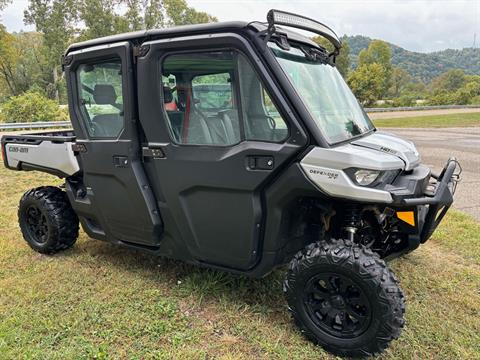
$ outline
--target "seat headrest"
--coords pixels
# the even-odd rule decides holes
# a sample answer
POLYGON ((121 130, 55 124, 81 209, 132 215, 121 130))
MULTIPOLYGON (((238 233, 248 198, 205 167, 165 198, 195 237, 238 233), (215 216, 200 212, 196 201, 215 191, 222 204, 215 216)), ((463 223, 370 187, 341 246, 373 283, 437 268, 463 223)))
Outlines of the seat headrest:
POLYGON ((165 86, 163 87, 164 103, 169 103, 173 101, 173 94, 172 89, 171 89, 167 86, 165 86))
POLYGON ((93 94, 93 98, 96 104, 101 104, 103 105, 108 104, 112 105, 116 103, 117 97, 115 90, 113 86, 114 85, 106 84, 96 84, 94 88, 93 94))

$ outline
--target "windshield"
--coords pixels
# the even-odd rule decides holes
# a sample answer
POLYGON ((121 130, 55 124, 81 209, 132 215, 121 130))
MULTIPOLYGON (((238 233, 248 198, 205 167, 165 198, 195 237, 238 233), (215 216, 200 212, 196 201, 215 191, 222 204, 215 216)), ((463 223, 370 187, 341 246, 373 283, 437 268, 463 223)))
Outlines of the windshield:
POLYGON ((319 128, 330 144, 336 143, 350 139, 374 129, 373 124, 364 112, 358 102, 341 75, 335 67, 317 60, 309 60, 303 51, 298 48, 293 47, 289 50, 280 49, 275 43, 268 44, 285 72, 319 128))

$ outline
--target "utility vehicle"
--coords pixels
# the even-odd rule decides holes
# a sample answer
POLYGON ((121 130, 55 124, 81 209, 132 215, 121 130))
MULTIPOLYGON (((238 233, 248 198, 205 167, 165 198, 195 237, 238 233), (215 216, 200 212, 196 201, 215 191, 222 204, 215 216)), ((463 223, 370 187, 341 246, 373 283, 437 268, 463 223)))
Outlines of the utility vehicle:
POLYGON ((260 278, 280 265, 289 264, 283 288, 289 309, 300 330, 313 341, 337 355, 362 356, 380 353, 399 335, 404 323, 404 297, 397 280, 384 261, 411 251, 428 240, 451 204, 460 166, 453 157, 438 176, 422 164, 413 143, 376 130, 334 65, 342 44, 332 29, 312 19, 271 9, 265 23, 226 22, 129 33, 72 44, 63 57, 73 131, 60 131, 30 135, 9 135, 2 138, 3 161, 9 169, 45 171, 65 179, 64 187, 41 187, 27 191, 20 201, 18 216, 24 238, 35 251, 50 254, 73 246, 78 235, 79 221, 89 237, 212 268, 260 278), (334 49, 331 53, 307 37, 286 28, 306 30, 325 37, 334 49))

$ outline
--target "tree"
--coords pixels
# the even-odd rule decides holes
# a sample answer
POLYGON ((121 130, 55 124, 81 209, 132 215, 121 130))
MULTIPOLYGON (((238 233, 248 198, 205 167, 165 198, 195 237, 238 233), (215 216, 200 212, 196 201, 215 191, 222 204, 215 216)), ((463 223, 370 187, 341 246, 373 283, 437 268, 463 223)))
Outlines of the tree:
POLYGON ((455 96, 456 104, 462 105, 471 103, 473 98, 480 96, 480 82, 471 81, 466 84, 455 92, 455 96))
POLYGON ((219 20, 215 17, 210 15, 205 12, 200 12, 191 7, 189 7, 185 0, 164 0, 164 4, 168 18, 166 24, 167 26, 178 25, 194 24, 214 22, 219 20))
POLYGON ((379 98, 384 97, 387 93, 391 85, 392 75, 392 67, 391 60, 392 54, 390 46, 386 42, 379 40, 373 40, 369 45, 367 49, 363 49, 359 54, 359 62, 358 66, 374 64, 379 64, 383 69, 383 85, 381 93, 379 98))
MULTIPOLYGON (((189 7, 185 0, 116 0, 117 6, 114 12, 114 19, 117 25, 116 32, 129 31, 135 31, 144 29, 161 28, 178 25, 205 23, 218 21, 216 18, 204 12, 200 12, 191 7, 189 7), (119 15, 118 8, 123 6, 127 9, 124 15, 119 15)), ((89 0, 102 3, 106 0, 89 0)))
POLYGON ((59 121, 68 119, 68 116, 66 112, 59 108, 58 103, 52 100, 47 98, 35 90, 29 91, 17 96, 12 97, 1 106, 1 116, 0 120, 3 122, 11 122, 44 121, 59 121))
POLYGON ((51 70, 51 77, 50 82, 53 88, 53 95, 58 101, 59 97, 59 77, 58 73, 62 55, 76 32, 77 4, 76 0, 30 0, 28 8, 24 13, 24 20, 25 24, 31 24, 35 25, 36 30, 43 34, 44 54, 44 58, 46 59, 51 70))
POLYGON ((51 75, 49 68, 45 66, 46 62, 42 54, 43 44, 42 46, 43 39, 41 34, 33 32, 10 34, 4 28, 0 26, 0 78, 2 93, 3 96, 16 96, 28 90, 34 86, 48 93, 48 80, 51 75))
POLYGON ((204 12, 200 12, 189 6, 185 0, 29 0, 29 7, 24 13, 24 23, 35 25, 36 29, 45 35, 45 45, 53 56, 54 62, 58 63, 58 59, 75 36, 81 35, 74 40, 84 40, 124 32, 155 28, 162 28, 166 26, 214 22, 218 19, 204 12))
POLYGON ((43 44, 43 34, 36 32, 21 32, 14 35, 16 39, 15 44, 18 50, 19 56, 19 60, 17 66, 17 72, 18 80, 25 91, 34 87, 42 91, 50 97, 53 97, 55 89, 50 82, 51 76, 52 76, 48 58, 43 44))
POLYGON ((466 84, 468 80, 467 76, 463 70, 459 69, 453 69, 444 73, 432 80, 431 86, 432 92, 440 92, 444 90, 448 92, 452 92, 456 91, 466 84))
POLYGON ((350 87, 359 101, 364 105, 372 105, 380 98, 383 91, 385 71, 381 64, 375 63, 365 64, 358 67, 355 71, 351 72, 348 78, 348 82, 350 87))
POLYGON ((44 57, 50 70, 49 88, 53 90, 48 93, 50 97, 54 97, 58 99, 64 83, 59 81, 59 71, 61 56, 72 41, 81 41, 113 34, 144 29, 159 28, 174 25, 179 25, 218 21, 215 17, 211 16, 206 13, 197 11, 188 5, 185 0, 29 0, 28 8, 24 13, 24 23, 35 25, 36 31, 43 33, 44 57))
POLYGON ((455 96, 453 93, 445 91, 446 90, 441 90, 430 96, 429 97, 427 101, 428 105, 446 105, 455 104, 456 101, 455 96))
POLYGON ((12 1, 13 0, 0 0, 0 11, 4 10, 12 1))
MULTIPOLYGON (((164 12, 162 11, 161 0, 151 0, 144 8, 144 17, 143 15, 145 29, 159 28, 163 27, 165 20, 164 12)), ((128 14, 127 17, 128 19, 128 14)))
POLYGON ((411 77, 407 71, 403 69, 398 67, 394 67, 392 72, 391 85, 389 92, 391 96, 395 97, 399 97, 401 94, 411 82, 412 81, 411 77))
MULTIPOLYGON (((348 42, 344 41, 342 43, 342 47, 339 54, 336 58, 336 66, 337 68, 344 78, 347 78, 349 73, 351 64, 350 65, 350 60, 349 55, 350 51, 348 42)), ((321 36, 315 36, 312 40, 326 49, 330 52, 334 50, 333 46, 328 40, 321 36)))
POLYGON ((83 24, 83 28, 80 32, 80 35, 76 41, 81 41, 111 35, 117 33, 128 31, 128 25, 116 12, 117 0, 83 0, 77 2, 78 10, 78 18, 83 24))
POLYGON ((18 94, 20 90, 17 85, 15 81, 15 77, 17 64, 19 59, 18 54, 15 47, 15 37, 6 31, 5 27, 2 25, 0 25, 0 77, 4 85, 7 89, 7 93, 14 95, 18 94))
POLYGON ((392 55, 390 47, 386 42, 379 40, 373 40, 369 45, 367 49, 363 49, 359 54, 359 65, 362 65, 376 63, 381 65, 386 68, 391 68, 391 57, 392 55))

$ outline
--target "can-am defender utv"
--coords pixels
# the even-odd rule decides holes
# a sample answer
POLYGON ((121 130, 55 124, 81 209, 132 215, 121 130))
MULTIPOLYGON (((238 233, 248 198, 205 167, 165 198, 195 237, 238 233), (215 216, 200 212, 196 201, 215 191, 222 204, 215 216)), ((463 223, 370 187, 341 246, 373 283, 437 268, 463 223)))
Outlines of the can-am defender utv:
POLYGON ((62 131, 30 135, 4 136, 1 143, 6 167, 17 170, 40 170, 65 178, 65 188, 43 187, 30 190, 21 198, 18 215, 24 238, 35 251, 50 254, 73 246, 78 235, 78 221, 90 237, 155 254, 254 277, 262 277, 277 267, 289 263, 284 288, 288 307, 301 331, 309 338, 335 354, 355 356, 375 354, 385 349, 399 335, 404 323, 404 299, 397 280, 384 261, 412 251, 429 238, 450 206, 457 179, 457 162, 451 158, 437 177, 421 161, 413 143, 376 130, 337 70, 334 62, 342 44, 330 27, 298 15, 271 10, 266 24, 235 22, 188 26, 123 34, 70 45, 63 59, 73 131, 62 131), (300 28, 323 36, 336 48, 331 54, 308 38, 284 28, 300 28))

